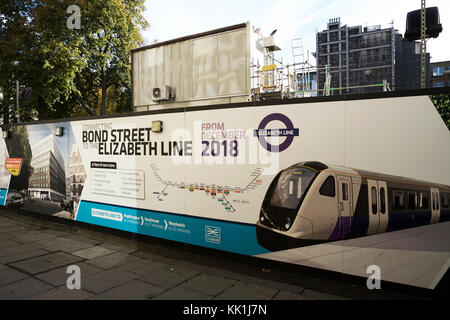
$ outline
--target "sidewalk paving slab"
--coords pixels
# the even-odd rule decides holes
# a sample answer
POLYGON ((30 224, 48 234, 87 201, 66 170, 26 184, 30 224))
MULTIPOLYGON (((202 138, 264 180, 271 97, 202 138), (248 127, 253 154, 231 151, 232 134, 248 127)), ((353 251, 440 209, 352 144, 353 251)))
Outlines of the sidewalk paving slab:
POLYGON ((94 244, 88 242, 75 240, 71 239, 71 241, 63 243, 58 244, 53 247, 54 250, 63 251, 68 253, 72 253, 81 250, 89 248, 95 246, 94 244))
POLYGON ((211 296, 216 296, 230 287, 235 283, 235 281, 221 277, 213 275, 201 274, 197 276, 180 285, 182 287, 193 291, 197 291, 205 294, 211 296))
POLYGON ((14 267, 21 270, 31 274, 35 274, 56 268, 66 265, 70 265, 83 260, 79 257, 75 256, 65 253, 61 252, 56 252, 50 254, 31 258, 21 261, 10 264, 14 267))
POLYGON ((33 243, 27 243, 25 244, 20 244, 13 246, 5 248, 2 248, 2 250, 0 250, 0 257, 5 257, 22 253, 41 249, 41 247, 33 243))
POLYGON ((136 252, 138 249, 138 247, 136 243, 121 243, 121 245, 116 244, 111 242, 104 242, 106 243, 102 243, 102 246, 113 251, 115 251, 130 254, 136 252))
POLYGON ((306 289, 303 293, 303 295, 309 297, 321 300, 350 300, 350 299, 335 295, 310 289, 306 289))
POLYGON ((256 278, 252 277, 246 282, 251 283, 252 283, 257 285, 271 288, 275 288, 281 290, 293 293, 294 294, 298 294, 302 293, 305 289, 304 287, 296 285, 283 282, 276 281, 265 279, 256 278))
POLYGON ((101 294, 97 295, 91 297, 92 300, 145 300, 150 299, 161 294, 165 289, 155 286, 138 280, 134 280, 127 283, 117 287, 111 289, 106 291, 101 294))
POLYGON ((109 249, 99 246, 95 246, 72 252, 72 254, 81 257, 85 259, 93 259, 98 257, 107 255, 113 253, 113 251, 109 249))
POLYGON ((77 241, 88 243, 95 246, 100 244, 104 241, 97 240, 80 234, 81 233, 70 234, 70 232, 67 236, 71 239, 77 241))
POLYGON ((98 294, 102 293, 108 290, 126 283, 138 278, 138 275, 116 268, 100 272, 87 276, 82 279, 82 288, 88 291, 98 294))
MULTIPOLYGON (((65 285, 70 274, 67 273, 67 266, 59 268, 46 272, 35 275, 36 278, 57 287, 65 285)), ((80 269, 80 275, 82 284, 83 286, 84 279, 93 274, 104 271, 103 269, 93 266, 83 262, 77 263, 76 264, 80 269)))
POLYGON ((18 234, 14 236, 14 239, 18 241, 23 243, 30 242, 35 242, 40 240, 52 238, 57 237, 56 235, 39 230, 33 230, 23 234, 18 234))
MULTIPOLYGON (((88 260, 87 263, 98 267, 104 269, 109 269, 141 259, 138 257, 120 252, 115 252, 113 253, 112 253, 95 258, 88 260)), ((109 250, 111 249, 106 249, 109 250)))
POLYGON ((285 273, 275 270, 264 272, 259 266, 222 257, 218 255, 208 255, 195 250, 185 250, 181 247, 166 245, 157 241, 140 241, 111 234, 24 215, 10 217, 0 209, 0 229, 7 233, 0 233, 0 299, 39 299, 50 300, 63 299, 76 300, 85 299, 116 300, 120 299, 195 300, 223 299, 230 300, 300 300, 341 298, 321 291, 334 292, 332 284, 323 289, 323 281, 310 279, 304 276, 285 273), (81 271, 81 290, 68 290, 65 282, 71 274, 67 274, 67 266, 73 264, 79 266, 81 271), (296 281, 288 280, 295 276, 296 281))
POLYGON ((0 249, 1 249, 13 246, 20 244, 21 243, 13 240, 7 239, 0 239, 0 249))
POLYGON ((313 298, 301 295, 285 291, 281 291, 272 299, 275 300, 317 300, 313 298))
POLYGON ((149 275, 150 274, 154 271, 168 266, 167 264, 152 260, 138 258, 140 259, 123 265, 118 266, 120 269, 137 274, 141 276, 149 275))
POLYGON ((16 225, 4 226, 0 225, 0 234, 4 234, 7 235, 12 238, 17 234, 21 234, 25 232, 32 231, 20 225, 16 225))
POLYGON ((11 268, 3 265, 0 265, 0 287, 5 285, 6 284, 20 280, 28 277, 28 275, 24 273, 11 268))
POLYGON ((59 247, 61 245, 66 244, 72 241, 71 239, 64 237, 60 237, 58 236, 53 238, 40 240, 35 242, 38 245, 45 249, 56 250, 60 250, 59 247))
POLYGON ((21 300, 38 294, 49 290, 53 288, 53 287, 43 282, 30 277, 25 279, 8 284, 4 286, 0 286, 0 300, 21 300))
POLYGON ((140 277, 140 280, 160 287, 168 289, 173 287, 192 278, 201 272, 194 270, 186 268, 175 266, 168 266, 154 271, 144 276, 140 277))
POLYGON ((171 289, 154 298, 153 300, 211 300, 214 298, 205 294, 180 287, 175 287, 171 289))
POLYGON ((273 298, 277 294, 278 290, 277 289, 260 286, 250 283, 238 282, 231 287, 226 290, 216 297, 217 300, 269 300, 273 298))
POLYGON ((7 257, 0 257, 0 264, 9 264, 20 261, 25 260, 29 258, 36 257, 48 254, 50 253, 49 251, 41 249, 34 249, 36 250, 27 251, 14 254, 6 256, 7 257))
POLYGON ((82 289, 78 290, 79 289, 74 289, 70 290, 65 285, 60 287, 54 288, 49 290, 27 298, 27 300, 85 300, 95 295, 82 289))

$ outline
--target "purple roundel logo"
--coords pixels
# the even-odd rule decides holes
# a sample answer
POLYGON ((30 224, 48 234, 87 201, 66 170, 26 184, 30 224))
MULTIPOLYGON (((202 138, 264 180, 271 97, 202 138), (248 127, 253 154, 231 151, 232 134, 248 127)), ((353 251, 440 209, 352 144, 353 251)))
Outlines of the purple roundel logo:
POLYGON ((254 136, 257 137, 260 143, 264 148, 270 152, 281 152, 287 149, 291 145, 293 141, 295 136, 299 136, 299 129, 295 128, 291 120, 286 116, 280 113, 274 113, 270 114, 263 119, 256 130, 254 130, 254 136), (281 122, 286 126, 286 128, 276 129, 265 129, 267 125, 271 122, 277 120, 281 122), (287 137, 280 145, 272 145, 267 141, 265 137, 287 137))

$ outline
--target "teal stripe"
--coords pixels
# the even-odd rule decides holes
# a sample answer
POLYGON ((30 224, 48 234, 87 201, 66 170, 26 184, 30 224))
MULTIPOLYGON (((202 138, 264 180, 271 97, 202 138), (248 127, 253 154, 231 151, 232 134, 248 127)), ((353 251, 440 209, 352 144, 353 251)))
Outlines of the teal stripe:
POLYGON ((0 205, 5 206, 6 202, 7 193, 7 189, 0 189, 0 205))
POLYGON ((81 201, 77 216, 77 221, 89 223, 126 231, 170 240, 247 255, 255 255, 269 252, 257 243, 256 232, 256 226, 254 225, 237 223, 169 213, 103 204, 85 201, 81 201))

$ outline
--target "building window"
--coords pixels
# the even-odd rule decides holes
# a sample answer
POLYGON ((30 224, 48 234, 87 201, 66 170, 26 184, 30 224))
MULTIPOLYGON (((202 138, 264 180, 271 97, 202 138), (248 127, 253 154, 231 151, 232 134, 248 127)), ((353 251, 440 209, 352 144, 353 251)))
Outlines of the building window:
POLYGON ((380 198, 381 212, 382 214, 386 213, 386 207, 385 192, 385 188, 381 187, 380 190, 380 198))
POLYGON ((393 192, 393 205, 394 209, 399 210, 403 210, 405 206, 404 205, 404 195, 403 191, 395 190, 393 192))
POLYGON ((436 193, 432 193, 432 206, 433 210, 436 210, 436 193))
POLYGON ((329 176, 323 184, 318 192, 322 195, 330 197, 335 197, 335 180, 333 176, 329 176))
POLYGON ((342 183, 342 198, 344 201, 348 201, 349 200, 348 191, 348 184, 346 183, 342 183))
POLYGON ((417 197, 417 193, 415 192, 408 192, 408 209, 414 209, 418 208, 417 197))
POLYGON ((442 195, 442 199, 441 197, 442 203, 442 208, 445 208, 446 209, 450 207, 450 196, 448 195, 442 195))
POLYGON ((443 76, 444 74, 444 68, 443 66, 441 67, 434 67, 433 70, 433 74, 434 78, 436 76, 443 76))
POLYGON ((425 209, 429 209, 429 205, 428 194, 426 193, 420 193, 420 208, 425 209))
POLYGON ((373 214, 377 214, 377 191, 375 187, 372 187, 371 189, 372 205, 372 212, 373 214))
POLYGON ((437 88, 444 87, 444 83, 442 82, 435 82, 437 83, 433 83, 433 88, 437 88))

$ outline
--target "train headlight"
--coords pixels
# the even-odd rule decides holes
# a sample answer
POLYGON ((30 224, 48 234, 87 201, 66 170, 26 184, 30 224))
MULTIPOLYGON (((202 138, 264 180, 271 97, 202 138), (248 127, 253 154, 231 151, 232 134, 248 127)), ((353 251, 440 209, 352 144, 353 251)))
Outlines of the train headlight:
POLYGON ((291 218, 289 217, 287 217, 285 221, 285 226, 284 224, 285 230, 287 230, 292 226, 291 222, 291 218))
POLYGON ((261 215, 260 220, 262 222, 264 222, 265 219, 263 215, 261 215))

